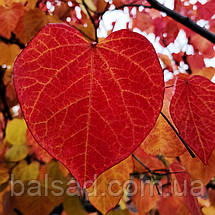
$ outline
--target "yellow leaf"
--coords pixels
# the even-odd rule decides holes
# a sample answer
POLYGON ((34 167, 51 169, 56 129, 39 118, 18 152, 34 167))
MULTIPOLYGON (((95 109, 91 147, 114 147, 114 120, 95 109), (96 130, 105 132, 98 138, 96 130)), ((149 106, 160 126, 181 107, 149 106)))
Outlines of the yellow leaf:
POLYGON ((114 210, 110 211, 107 215, 129 215, 129 214, 128 210, 114 210))
POLYGON ((26 145, 22 144, 20 145, 14 145, 7 151, 5 155, 5 159, 8 161, 15 162, 22 160, 27 156, 28 152, 28 147, 26 145))
POLYGON ((0 6, 9 7, 11 7, 13 3, 23 3, 21 4, 25 5, 25 9, 33 9, 35 7, 37 0, 0 0, 0 6))
POLYGON ((39 172, 39 163, 35 161, 29 164, 24 160, 23 160, 14 168, 12 172, 14 181, 15 180, 20 180, 25 181, 36 180, 38 178, 39 172))
MULTIPOLYGON (((15 195, 11 197, 10 201, 14 206, 14 208, 16 208, 20 211, 22 215, 49 215, 54 209, 56 207, 60 204, 61 204, 63 200, 63 196, 59 196, 53 195, 52 191, 51 190, 47 190, 47 194, 43 187, 38 187, 40 186, 35 183, 33 184, 26 190, 25 191, 21 196, 17 196, 15 195), (34 192, 31 191, 35 190, 34 191, 34 192)), ((20 190, 15 190, 16 193, 21 192, 20 190)))
MULTIPOLYGON (((85 0, 85 2, 88 8, 89 8, 89 12, 92 13, 92 11, 96 11, 96 7, 93 2, 92 0, 85 0)), ((82 0, 76 0, 76 1, 79 5, 80 6, 82 11, 87 15, 88 15, 88 14, 83 4, 82 5, 82 0)))
MULTIPOLYGON (((107 4, 107 2, 103 0, 85 0, 85 2, 88 8, 89 8, 89 12, 91 13, 95 11, 95 12, 99 12, 102 13, 104 11, 107 4)), ((82 3, 82 0, 76 0, 77 3, 79 3, 82 10, 87 16, 88 14, 85 8, 82 3)))
POLYGON ((65 211, 67 214, 68 215, 86 215, 88 214, 83 207, 78 196, 70 196, 66 195, 64 198, 63 206, 65 211))
POLYGON ((25 181, 24 186, 24 190, 19 184, 13 186, 14 196, 10 199, 11 203, 13 203, 14 207, 18 209, 23 215, 39 215, 37 214, 45 215, 49 215, 53 209, 63 202, 64 196, 65 190, 66 192, 67 184, 68 180, 66 179, 64 175, 61 171, 59 167, 59 162, 53 161, 46 165, 46 174, 40 180, 36 181, 25 181), (20 196, 16 195, 16 193, 20 193, 21 192, 20 196))
POLYGON ((14 44, 10 45, 11 44, 0 43, 0 53, 5 53, 0 55, 0 65, 6 64, 7 65, 11 65, 13 64, 15 59, 20 52, 21 51, 19 47, 18 46, 14 44))
POLYGON ((89 200, 94 206, 95 207, 104 214, 108 212, 108 211, 116 206, 119 202, 123 195, 123 189, 127 189, 126 185, 128 186, 130 174, 133 170, 133 163, 131 155, 130 157, 129 157, 118 164, 109 169, 100 175, 96 180, 92 186, 87 189, 88 196, 89 200))
POLYGON ((11 121, 8 122, 6 130, 6 135, 5 140, 9 143, 13 145, 22 145, 26 143, 26 133, 27 127, 25 121, 22 119, 16 119, 16 118, 11 121))
POLYGON ((203 207, 202 210, 203 214, 206 215, 214 215, 215 213, 215 207, 213 206, 209 206, 211 207, 203 207))
POLYGON ((41 183, 42 187, 47 187, 48 185, 48 188, 50 191, 57 192, 61 190, 66 191, 68 187, 68 183, 67 185, 68 180, 64 174, 64 173, 61 168, 61 164, 59 162, 55 161, 51 161, 51 162, 45 165, 46 169, 46 174, 41 179, 41 183), (59 188, 54 188, 56 187, 52 184, 56 182, 58 187, 59 188))

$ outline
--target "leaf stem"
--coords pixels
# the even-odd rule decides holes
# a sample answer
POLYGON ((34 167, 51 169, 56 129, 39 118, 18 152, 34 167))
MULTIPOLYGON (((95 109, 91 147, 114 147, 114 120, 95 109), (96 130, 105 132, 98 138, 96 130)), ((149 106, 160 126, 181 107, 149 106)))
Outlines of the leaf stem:
POLYGON ((173 125, 165 115, 163 112, 160 112, 160 113, 163 117, 173 130, 183 144, 186 148, 190 154, 192 158, 195 158, 195 155, 189 147, 181 136, 173 125))

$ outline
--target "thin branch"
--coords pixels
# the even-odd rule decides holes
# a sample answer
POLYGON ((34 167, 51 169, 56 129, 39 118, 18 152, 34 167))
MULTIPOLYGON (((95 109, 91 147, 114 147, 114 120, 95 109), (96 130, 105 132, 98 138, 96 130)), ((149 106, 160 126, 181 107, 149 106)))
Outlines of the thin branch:
POLYGON ((108 10, 110 3, 108 1, 105 7, 103 12, 101 13, 104 13, 108 10))
POLYGON ((160 189, 159 191, 158 184, 156 182, 155 185, 158 195, 161 196, 160 189))
POLYGON ((161 112, 160 112, 163 117, 170 126, 181 141, 186 148, 190 154, 192 158, 195 158, 195 155, 189 147, 184 140, 180 135, 176 129, 168 119, 165 115, 166 114, 164 114, 161 112))
POLYGON ((133 153, 132 156, 132 157, 140 163, 149 173, 153 174, 153 171, 139 160, 133 153))
POLYGON ((150 2, 151 7, 162 12, 164 12, 170 17, 176 21, 189 28, 195 32, 213 43, 215 43, 215 34, 214 34, 206 29, 198 25, 188 17, 184 16, 180 14, 175 11, 168 8, 163 5, 156 0, 147 0, 148 2, 149 4, 150 2))
MULTIPOLYGON (((164 170, 160 169, 156 169, 158 170, 151 170, 152 173, 150 173, 154 176, 167 176, 173 174, 184 173, 184 171, 172 172, 171 172, 167 169, 162 169, 164 170), (163 171, 165 173, 160 173, 163 171)), ((149 173, 148 171, 144 172, 139 172, 141 173, 137 172, 134 172, 129 175, 133 176, 138 177, 141 175, 145 175, 149 173)))
POLYGON ((95 42, 98 43, 98 39, 97 32, 98 25, 96 25, 95 21, 92 16, 89 10, 89 8, 87 4, 86 4, 84 0, 82 0, 82 3, 87 12, 88 15, 94 27, 95 31, 95 42))
POLYGON ((152 6, 145 5, 139 4, 126 4, 122 5, 118 7, 117 7, 113 10, 117 10, 122 9, 126 7, 141 7, 148 8, 152 8, 152 6))

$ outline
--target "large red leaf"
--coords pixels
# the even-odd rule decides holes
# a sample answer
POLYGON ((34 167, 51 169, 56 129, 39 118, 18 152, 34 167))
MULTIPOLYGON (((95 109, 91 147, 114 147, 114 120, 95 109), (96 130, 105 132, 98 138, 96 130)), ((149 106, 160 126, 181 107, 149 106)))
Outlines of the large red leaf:
POLYGON ((163 97, 163 73, 152 45, 142 35, 125 30, 118 31, 110 35, 107 39, 96 45, 88 41, 75 29, 64 24, 49 24, 41 30, 18 57, 14 67, 14 76, 15 86, 25 119, 33 135, 39 144, 53 156, 65 165, 82 186, 88 179, 87 188, 91 185, 97 176, 107 169, 129 156, 145 138, 154 125, 161 109, 163 97))
POLYGON ((199 157, 203 163, 207 164, 209 158, 215 146, 215 134, 214 130, 215 124, 215 85, 209 80, 201 76, 195 76, 195 75, 189 78, 185 77, 178 77, 177 80, 174 95, 171 102, 170 109, 171 115, 174 123, 178 129, 180 134, 186 142, 199 157))

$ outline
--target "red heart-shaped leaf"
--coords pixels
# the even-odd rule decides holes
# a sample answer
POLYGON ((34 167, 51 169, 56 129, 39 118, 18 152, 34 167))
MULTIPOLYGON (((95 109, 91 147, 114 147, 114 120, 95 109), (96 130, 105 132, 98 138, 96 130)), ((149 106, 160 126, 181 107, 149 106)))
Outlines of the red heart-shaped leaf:
POLYGON ((82 186, 89 187, 99 174, 129 156, 145 138, 154 125, 161 109, 163 97, 163 73, 153 47, 142 35, 126 30, 121 30, 110 35, 107 39, 96 45, 88 41, 75 29, 64 24, 49 24, 41 30, 18 57, 14 67, 14 76, 15 86, 25 119, 29 128, 37 142, 53 156, 65 165, 82 186))
POLYGON ((171 101, 170 110, 171 116, 175 125, 178 129, 180 134, 195 153, 197 154, 204 164, 207 164, 209 158, 215 146, 215 134, 214 130, 215 126, 215 116, 214 112, 215 108, 215 84, 209 80, 201 76, 195 76, 197 75, 189 77, 178 77, 177 79, 175 91, 171 101))

